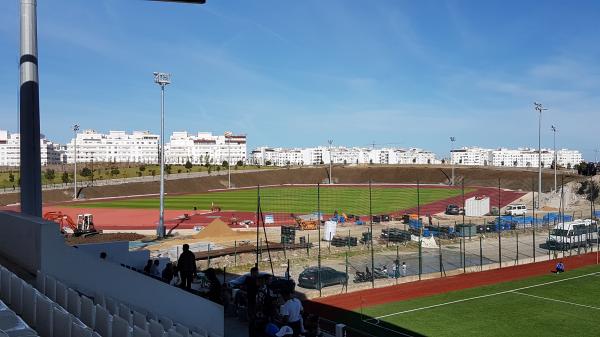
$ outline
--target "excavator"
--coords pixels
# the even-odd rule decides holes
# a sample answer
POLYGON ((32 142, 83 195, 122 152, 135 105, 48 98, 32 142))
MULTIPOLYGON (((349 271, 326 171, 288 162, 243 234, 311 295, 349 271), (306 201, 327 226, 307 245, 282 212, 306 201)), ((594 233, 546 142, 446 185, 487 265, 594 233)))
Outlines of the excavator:
POLYGON ((43 215, 43 219, 55 222, 59 225, 59 229, 63 234, 67 235, 72 231, 72 235, 76 237, 81 236, 89 236, 94 235, 99 233, 95 228, 93 222, 93 214, 79 214, 77 217, 77 222, 73 221, 73 220, 69 215, 65 214, 60 211, 51 211, 47 212, 43 215))
POLYGON ((304 220, 299 217, 295 217, 296 224, 296 228, 302 230, 313 230, 317 229, 317 220, 304 220))

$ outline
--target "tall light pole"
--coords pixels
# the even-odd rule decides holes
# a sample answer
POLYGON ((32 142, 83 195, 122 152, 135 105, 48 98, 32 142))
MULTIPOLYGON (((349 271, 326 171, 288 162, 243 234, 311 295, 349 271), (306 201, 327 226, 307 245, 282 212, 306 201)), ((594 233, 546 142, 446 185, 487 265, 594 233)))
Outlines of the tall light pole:
POLYGON ((154 82, 161 87, 161 119, 160 132, 160 193, 159 197, 160 201, 159 212, 159 220, 157 228, 157 236, 160 238, 164 237, 165 233, 164 220, 164 167, 165 163, 164 140, 164 92, 165 86, 171 83, 171 74, 166 73, 154 72, 154 82))
POLYGON ((232 132, 226 132, 224 133, 225 137, 225 140, 227 145, 228 151, 228 187, 230 190, 231 186, 231 151, 230 153, 231 140, 232 132))
POLYGON ((20 152, 20 190, 21 212, 40 217, 42 212, 41 165, 40 132, 39 92, 37 46, 37 21, 36 0, 20 0, 20 7, 20 86, 19 96, 20 152))
POLYGON ((539 210, 540 206, 542 187, 542 175, 541 152, 541 125, 542 111, 548 110, 540 103, 534 102, 535 110, 538 111, 538 148, 538 166, 539 170, 538 175, 538 200, 537 207, 539 210))
POLYGON ((74 155, 73 153, 74 159, 74 189, 73 200, 77 199, 77 134, 79 130, 80 126, 78 124, 74 124, 72 128, 74 133, 74 155))
POLYGON ((554 188, 555 194, 557 191, 557 161, 556 142, 556 134, 557 130, 555 126, 553 125, 552 124, 551 129, 553 132, 553 137, 554 161, 554 188))
POLYGON ((330 140, 332 139, 328 140, 329 148, 330 163, 329 164, 329 184, 333 184, 332 169, 332 153, 331 148, 333 141, 334 140, 330 140))
POLYGON ((453 136, 451 137, 450 138, 451 144, 450 159, 452 170, 452 176, 451 185, 454 186, 455 178, 454 164, 452 160, 452 152, 454 148, 454 145, 453 145, 456 140, 457 139, 453 136))

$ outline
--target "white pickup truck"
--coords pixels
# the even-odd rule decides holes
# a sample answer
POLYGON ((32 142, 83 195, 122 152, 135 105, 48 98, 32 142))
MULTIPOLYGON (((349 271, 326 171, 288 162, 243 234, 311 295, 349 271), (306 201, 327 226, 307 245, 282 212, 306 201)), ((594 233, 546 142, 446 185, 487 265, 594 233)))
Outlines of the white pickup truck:
POLYGON ((593 242, 597 242, 598 238, 598 228, 595 220, 588 219, 583 220, 577 220, 557 224, 551 231, 549 237, 546 242, 548 249, 556 249, 565 250, 577 247, 587 247, 593 242))

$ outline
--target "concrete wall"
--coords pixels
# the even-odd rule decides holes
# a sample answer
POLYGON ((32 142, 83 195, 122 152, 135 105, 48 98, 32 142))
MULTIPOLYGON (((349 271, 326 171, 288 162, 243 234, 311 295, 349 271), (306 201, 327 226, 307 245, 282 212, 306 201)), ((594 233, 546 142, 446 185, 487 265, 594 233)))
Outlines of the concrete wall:
MULTIPOLYGON (((21 215, 20 213, 8 212, 0 212, 0 253, 7 259, 17 264, 31 274, 35 274, 40 267, 41 259, 39 247, 40 247, 40 227, 41 219, 36 222, 32 222, 30 218, 21 215)), ((56 224, 55 229, 58 233, 58 227, 56 224)))
POLYGON ((10 212, 0 212, 0 253, 29 271, 34 272, 39 269, 72 287, 90 295, 102 293, 138 308, 144 309, 170 318, 189 327, 201 327, 213 334, 224 335, 224 311, 222 306, 136 272, 124 268, 117 264, 102 260, 95 256, 66 245, 56 225, 38 218, 10 212))
POLYGON ((147 261, 150 257, 150 252, 147 250, 129 251, 129 241, 121 241, 117 242, 98 243, 86 244, 80 244, 75 246, 80 250, 90 255, 98 258, 101 252, 107 252, 107 260, 119 264, 123 264, 140 269, 143 269, 147 261))

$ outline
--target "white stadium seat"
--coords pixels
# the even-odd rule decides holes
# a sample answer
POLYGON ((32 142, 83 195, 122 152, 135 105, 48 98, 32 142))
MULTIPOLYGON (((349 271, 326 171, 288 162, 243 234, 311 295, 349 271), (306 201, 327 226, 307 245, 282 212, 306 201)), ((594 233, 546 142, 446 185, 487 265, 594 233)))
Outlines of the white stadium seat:
POLYGON ((66 308, 70 313, 79 318, 81 318, 81 296, 74 290, 70 288, 68 288, 67 293, 67 306, 66 308))
POLYGON ((35 326, 35 321, 36 299, 36 295, 37 291, 29 284, 25 283, 23 286, 22 293, 23 309, 22 316, 26 323, 31 326, 35 326))
POLYGON ((158 322, 162 325, 164 330, 167 331, 173 327, 173 322, 170 318, 162 316, 160 316, 158 322))
POLYGON ((95 305, 95 322, 94 331, 98 332, 101 336, 106 337, 111 337, 112 326, 111 325, 111 316, 109 312, 105 309, 99 305, 95 305))
POLYGON ((59 304, 61 307, 66 309, 67 305, 67 287, 62 282, 58 281, 56 282, 55 291, 55 302, 59 304))
POLYGON ((52 329, 54 337, 70 337, 71 328, 71 324, 72 320, 69 314, 58 307, 53 307, 53 325, 52 329))
POLYGON ((161 324, 154 320, 150 320, 149 326, 149 330, 151 337, 164 337, 165 334, 163 326, 161 324))
POLYGON ((148 331, 149 325, 149 324, 145 315, 137 311, 133 311, 133 326, 135 326, 143 330, 144 330, 148 331))
POLYGON ((20 315, 22 314, 22 310, 23 304, 22 297, 23 285, 24 281, 17 276, 11 273, 10 282, 10 301, 12 310, 16 313, 20 315))
POLYGON ((130 328, 128 322, 120 317, 116 316, 113 316, 112 329, 112 337, 130 337, 130 328))
POLYGON ((76 324, 72 324, 71 327, 71 337, 91 337, 93 331, 88 327, 83 326, 76 324))
POLYGON ((95 305, 94 305, 92 300, 82 295, 81 300, 81 313, 80 318, 83 323, 87 326, 93 329, 94 329, 95 325, 95 305))
POLYGON ((36 292, 35 326, 36 331, 43 337, 52 337, 53 309, 54 306, 52 302, 41 294, 36 292))
POLYGON ((44 292, 43 292, 50 300, 55 301, 56 299, 56 280, 47 274, 45 277, 44 292))
POLYGON ((133 336, 131 337, 151 337, 150 333, 147 331, 136 326, 134 326, 133 331, 133 336))
POLYGON ((10 304, 10 286, 11 272, 4 268, 3 267, 0 271, 0 299, 7 304, 10 304))

